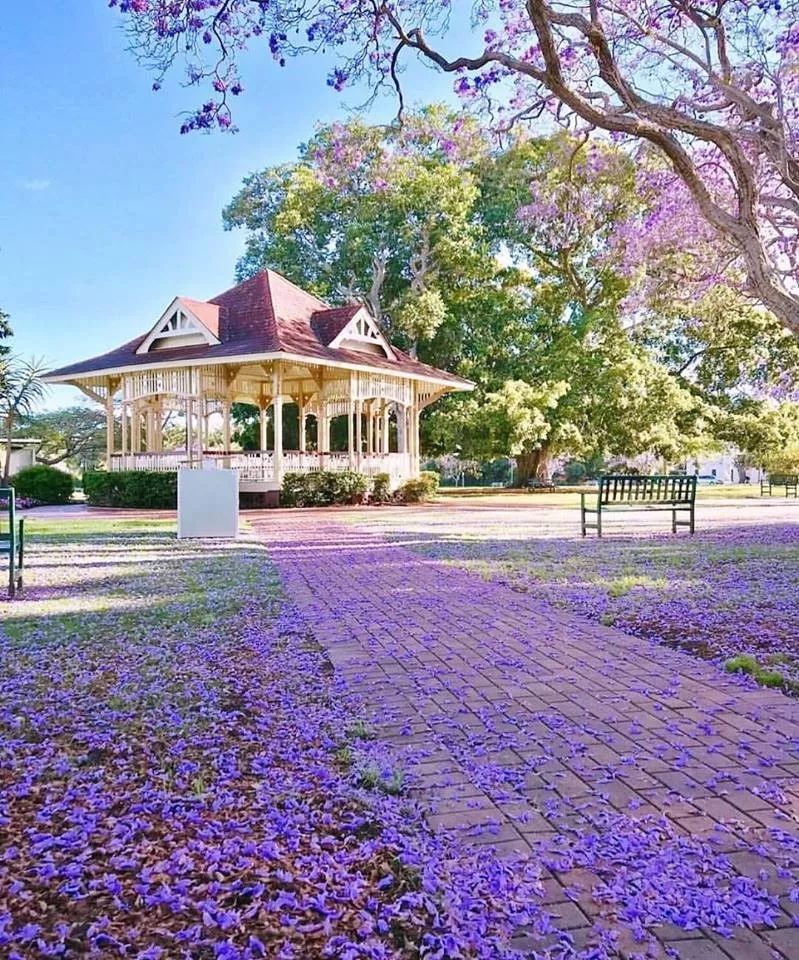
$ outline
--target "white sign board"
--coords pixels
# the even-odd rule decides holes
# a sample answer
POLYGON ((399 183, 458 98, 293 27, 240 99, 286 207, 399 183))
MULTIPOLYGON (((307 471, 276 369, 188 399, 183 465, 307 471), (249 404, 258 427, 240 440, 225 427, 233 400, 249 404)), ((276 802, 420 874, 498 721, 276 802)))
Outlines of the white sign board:
POLYGON ((220 469, 198 470, 181 468, 178 473, 178 538, 234 538, 238 535, 239 517, 239 480, 237 471, 220 469))

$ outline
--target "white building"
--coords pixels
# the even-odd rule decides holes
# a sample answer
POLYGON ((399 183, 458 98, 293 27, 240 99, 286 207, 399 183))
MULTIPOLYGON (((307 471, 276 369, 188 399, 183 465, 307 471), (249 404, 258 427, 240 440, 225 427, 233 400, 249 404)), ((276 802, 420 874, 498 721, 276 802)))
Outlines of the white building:
MULTIPOLYGON (((11 440, 11 455, 9 476, 13 476, 24 468, 34 465, 42 442, 40 439, 28 438, 21 438, 11 440)), ((7 445, 6 441, 0 441, 0 464, 4 466, 7 453, 7 445)))

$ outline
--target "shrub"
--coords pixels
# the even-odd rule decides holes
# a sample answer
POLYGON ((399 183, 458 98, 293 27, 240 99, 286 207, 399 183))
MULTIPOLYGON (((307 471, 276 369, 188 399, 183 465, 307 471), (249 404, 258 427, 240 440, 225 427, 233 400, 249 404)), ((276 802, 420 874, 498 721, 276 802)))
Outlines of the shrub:
POLYGON ((374 476, 372 481, 371 500, 376 503, 385 503, 391 500, 392 495, 391 490, 391 479, 388 473, 379 473, 374 476))
POLYGON ((758 669, 758 664, 756 660, 753 656, 745 654, 739 654, 725 661, 724 668, 727 672, 744 673, 754 675, 758 669))
POLYGON ((71 475, 48 465, 38 464, 20 470, 11 480, 11 485, 15 490, 17 497, 33 500, 45 504, 60 504, 67 503, 71 498, 74 487, 74 482, 71 475))
POLYGON ((418 478, 406 481, 398 490, 399 497, 406 503, 413 503, 426 502, 434 499, 439 487, 440 477, 438 473, 431 471, 422 471, 418 478))
POLYGON ((85 473, 83 477, 83 487, 89 505, 98 506, 161 509, 175 509, 177 504, 177 472, 137 471, 125 471, 113 472, 98 471, 85 473))
POLYGON ((352 471, 316 471, 308 473, 288 473, 283 476, 280 500, 282 506, 297 506, 301 507, 334 505, 360 502, 369 487, 369 481, 366 476, 352 471))

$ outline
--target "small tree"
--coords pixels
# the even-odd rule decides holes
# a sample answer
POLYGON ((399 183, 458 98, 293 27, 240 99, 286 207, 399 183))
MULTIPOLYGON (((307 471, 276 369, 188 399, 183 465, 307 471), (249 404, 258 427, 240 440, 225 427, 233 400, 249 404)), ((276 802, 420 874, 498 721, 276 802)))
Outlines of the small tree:
POLYGON ((101 409, 87 406, 75 406, 56 410, 33 413, 22 417, 15 437, 34 437, 42 441, 38 456, 40 462, 50 466, 65 462, 83 469, 89 469, 95 466, 104 455, 106 446, 106 415, 101 409))
POLYGON ((46 396, 47 387, 42 378, 45 372, 45 365, 36 359, 26 360, 11 358, 3 367, 0 382, 0 421, 6 446, 3 470, 3 484, 8 485, 11 464, 12 440, 16 427, 22 418, 31 415, 36 404, 46 396))

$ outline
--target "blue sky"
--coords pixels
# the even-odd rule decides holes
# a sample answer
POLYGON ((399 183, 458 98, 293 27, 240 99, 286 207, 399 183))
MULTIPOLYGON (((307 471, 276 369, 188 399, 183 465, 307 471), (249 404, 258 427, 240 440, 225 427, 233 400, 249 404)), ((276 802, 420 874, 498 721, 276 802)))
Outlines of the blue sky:
MULTIPOLYGON (((182 88, 176 73, 158 94, 151 92, 152 78, 128 55, 117 15, 101 0, 29 0, 5 10, 0 38, 0 58, 4 95, 4 142, 0 157, 0 307, 11 314, 15 352, 60 365, 112 348, 147 328, 176 294, 208 299, 230 286, 244 235, 223 232, 220 212, 249 171, 294 158, 297 145, 311 134, 316 123, 339 118, 359 99, 354 93, 344 100, 325 84, 328 62, 304 57, 281 70, 263 50, 251 52, 244 70, 246 93, 236 104, 237 135, 179 135, 179 114, 201 102, 202 91, 182 88)), ((419 66, 409 68, 406 86, 411 100, 447 98, 452 81, 419 66)), ((75 403, 81 395, 69 388, 54 388, 47 406, 75 403)), ((395 104, 383 100, 369 114, 376 121, 390 117, 395 104)))

